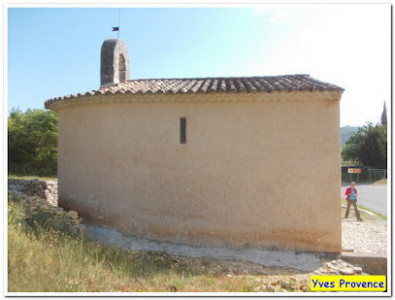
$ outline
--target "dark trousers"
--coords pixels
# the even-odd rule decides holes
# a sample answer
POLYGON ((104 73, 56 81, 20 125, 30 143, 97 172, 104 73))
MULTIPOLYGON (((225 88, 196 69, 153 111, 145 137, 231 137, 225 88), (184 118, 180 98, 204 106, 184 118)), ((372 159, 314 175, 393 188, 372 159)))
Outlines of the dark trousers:
POLYGON ((347 218, 349 214, 350 210, 350 206, 353 205, 355 212, 355 214, 358 221, 360 219, 360 215, 357 207, 356 200, 347 200, 347 206, 345 216, 345 218, 347 218))

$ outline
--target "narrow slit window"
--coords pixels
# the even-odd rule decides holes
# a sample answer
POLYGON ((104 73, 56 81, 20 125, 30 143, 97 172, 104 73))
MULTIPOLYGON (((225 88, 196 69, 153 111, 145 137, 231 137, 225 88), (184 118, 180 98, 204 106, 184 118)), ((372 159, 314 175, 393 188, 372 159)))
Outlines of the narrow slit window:
POLYGON ((180 144, 186 144, 186 118, 184 117, 185 118, 180 118, 180 144))

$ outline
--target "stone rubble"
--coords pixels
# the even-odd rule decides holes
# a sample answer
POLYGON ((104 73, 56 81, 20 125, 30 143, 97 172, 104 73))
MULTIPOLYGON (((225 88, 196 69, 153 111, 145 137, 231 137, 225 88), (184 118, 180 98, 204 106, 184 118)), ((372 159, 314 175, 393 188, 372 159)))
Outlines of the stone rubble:
POLYGON ((23 197, 28 204, 26 220, 28 220, 32 218, 40 212, 45 212, 60 217, 66 217, 69 223, 77 227, 78 227, 82 220, 76 211, 72 210, 66 212, 62 207, 58 207, 58 202, 57 183, 53 181, 46 181, 36 179, 32 180, 9 180, 8 187, 8 192, 23 197))
POLYGON ((323 266, 313 272, 313 274, 320 275, 357 275, 364 274, 366 273, 362 273, 362 268, 356 265, 353 265, 340 259, 334 259, 334 260, 327 262, 323 263, 323 266))
POLYGON ((36 196, 30 197, 25 195, 25 200, 28 204, 26 219, 27 220, 34 218, 34 216, 42 212, 46 213, 51 214, 58 217, 66 217, 69 223, 75 226, 77 226, 81 223, 82 219, 78 217, 78 212, 71 210, 66 213, 62 207, 56 207, 52 206, 44 200, 36 196))
POLYGON ((28 196, 37 196, 44 200, 52 206, 58 206, 58 195, 57 182, 53 181, 45 181, 37 179, 31 180, 9 180, 8 185, 8 191, 14 194, 19 195, 24 194, 28 196))
POLYGON ((70 218, 71 219, 78 219, 78 213, 76 211, 72 210, 71 210, 66 213, 66 217, 70 218))

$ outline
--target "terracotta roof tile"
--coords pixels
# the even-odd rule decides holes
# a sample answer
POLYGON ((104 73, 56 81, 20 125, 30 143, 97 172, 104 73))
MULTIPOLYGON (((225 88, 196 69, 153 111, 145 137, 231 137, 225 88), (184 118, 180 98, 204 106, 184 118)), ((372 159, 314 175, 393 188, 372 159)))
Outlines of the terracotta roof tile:
POLYGON ((55 101, 64 100, 92 95, 115 94, 123 94, 127 93, 134 94, 176 94, 199 93, 217 93, 228 92, 243 93, 258 92, 289 91, 312 91, 316 90, 321 91, 343 91, 343 89, 335 85, 319 81, 307 75, 284 75, 282 76, 248 77, 228 77, 206 78, 162 79, 142 79, 132 80, 111 86, 103 87, 96 90, 54 98, 46 101, 45 106, 48 109, 48 105, 55 101))

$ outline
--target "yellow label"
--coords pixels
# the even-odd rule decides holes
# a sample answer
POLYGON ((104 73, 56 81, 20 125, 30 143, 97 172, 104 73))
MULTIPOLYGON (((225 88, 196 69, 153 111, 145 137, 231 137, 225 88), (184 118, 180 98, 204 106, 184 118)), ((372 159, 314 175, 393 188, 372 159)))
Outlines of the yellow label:
POLYGON ((386 291, 386 276, 360 275, 312 275, 311 278, 310 287, 311 291, 363 291, 386 291))

